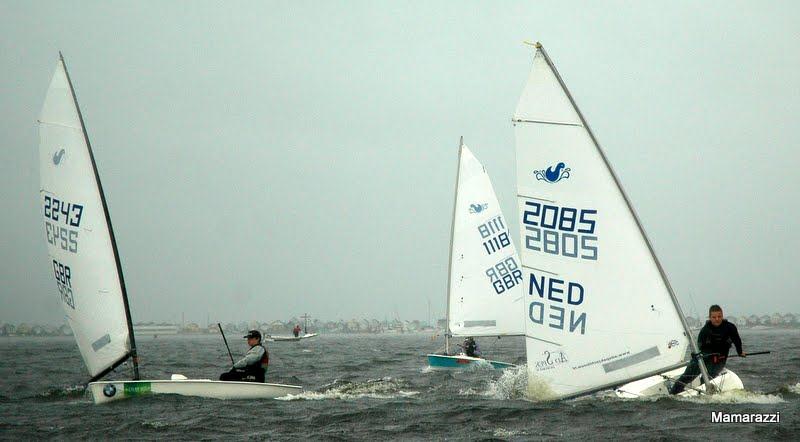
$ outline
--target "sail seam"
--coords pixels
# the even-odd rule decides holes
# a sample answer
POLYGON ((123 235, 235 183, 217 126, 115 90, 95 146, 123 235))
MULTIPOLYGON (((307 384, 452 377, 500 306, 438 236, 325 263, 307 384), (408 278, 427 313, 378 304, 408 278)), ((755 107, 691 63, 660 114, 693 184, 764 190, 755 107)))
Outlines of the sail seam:
POLYGON ((39 120, 37 120, 38 123, 48 125, 53 125, 78 130, 82 130, 82 128, 69 125, 61 123, 51 122, 39 120))
POLYGON ((526 334, 525 337, 531 339, 543 342, 557 346, 561 347, 562 345, 558 343, 551 341, 546 340, 539 338, 526 334))
POLYGON ((518 119, 512 119, 512 122, 517 123, 534 123, 543 124, 556 125, 567 126, 580 127, 584 127, 582 124, 576 123, 559 122, 553 121, 536 120, 518 119))
POLYGON ((537 197, 520 194, 517 194, 517 197, 520 198, 534 199, 535 200, 548 202, 552 203, 556 203, 556 201, 537 197))
POLYGON ((559 275, 558 273, 545 270, 529 266, 523 265, 522 266, 523 268, 530 269, 538 271, 549 274, 554 276, 558 276, 559 275))

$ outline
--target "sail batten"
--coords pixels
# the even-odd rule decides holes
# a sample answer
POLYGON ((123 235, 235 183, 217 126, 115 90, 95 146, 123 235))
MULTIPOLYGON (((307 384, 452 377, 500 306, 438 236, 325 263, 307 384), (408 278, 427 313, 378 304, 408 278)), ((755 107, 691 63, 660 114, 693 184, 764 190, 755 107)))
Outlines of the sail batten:
POLYGON ((58 295, 86 366, 92 378, 107 373, 136 352, 120 263, 105 200, 84 123, 64 61, 60 57, 51 81, 39 119, 40 147, 40 200, 49 255, 58 295))
POLYGON ((520 261, 486 169, 463 143, 460 148, 457 186, 453 217, 448 286, 448 328, 450 336, 520 336, 524 334, 524 324, 518 313, 522 304, 520 261))
POLYGON ((616 386, 685 364, 685 350, 693 345, 675 296, 627 196, 586 121, 543 48, 539 45, 536 50, 531 71, 513 118, 517 138, 517 188, 521 239, 520 255, 523 271, 529 380, 546 382, 553 397, 566 398, 616 386))

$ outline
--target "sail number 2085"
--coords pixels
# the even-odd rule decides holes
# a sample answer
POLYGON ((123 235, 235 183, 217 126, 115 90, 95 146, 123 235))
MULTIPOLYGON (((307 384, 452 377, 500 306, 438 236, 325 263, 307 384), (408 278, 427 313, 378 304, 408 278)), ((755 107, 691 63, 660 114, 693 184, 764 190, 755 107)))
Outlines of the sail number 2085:
POLYGON ((597 260, 598 254, 596 227, 597 222, 596 218, 597 210, 555 206, 534 201, 526 201, 523 213, 522 220, 525 231, 524 245, 526 249, 574 258, 597 260))

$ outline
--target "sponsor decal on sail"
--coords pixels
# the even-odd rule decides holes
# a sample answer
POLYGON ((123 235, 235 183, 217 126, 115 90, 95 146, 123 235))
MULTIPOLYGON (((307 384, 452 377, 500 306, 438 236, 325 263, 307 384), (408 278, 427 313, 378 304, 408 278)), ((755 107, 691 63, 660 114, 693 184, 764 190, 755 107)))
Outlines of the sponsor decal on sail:
POLYGON ((556 351, 552 352, 546 349, 542 354, 545 358, 535 362, 535 370, 538 372, 553 369, 569 361, 565 352, 561 351, 556 351))

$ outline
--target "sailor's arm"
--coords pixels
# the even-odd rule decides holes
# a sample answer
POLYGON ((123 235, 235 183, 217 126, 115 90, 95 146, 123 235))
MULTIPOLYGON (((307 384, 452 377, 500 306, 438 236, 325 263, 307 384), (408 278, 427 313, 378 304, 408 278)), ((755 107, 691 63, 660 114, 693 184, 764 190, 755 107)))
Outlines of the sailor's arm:
POLYGON ((707 329, 704 325, 704 327, 702 327, 697 337, 697 343, 699 351, 702 352, 704 351, 704 343, 707 337, 707 329))
POLYGON ((738 330, 735 325, 729 324, 731 328, 731 339, 735 346, 739 356, 743 356, 747 355, 743 352, 742 342, 740 337, 738 333, 738 330))

